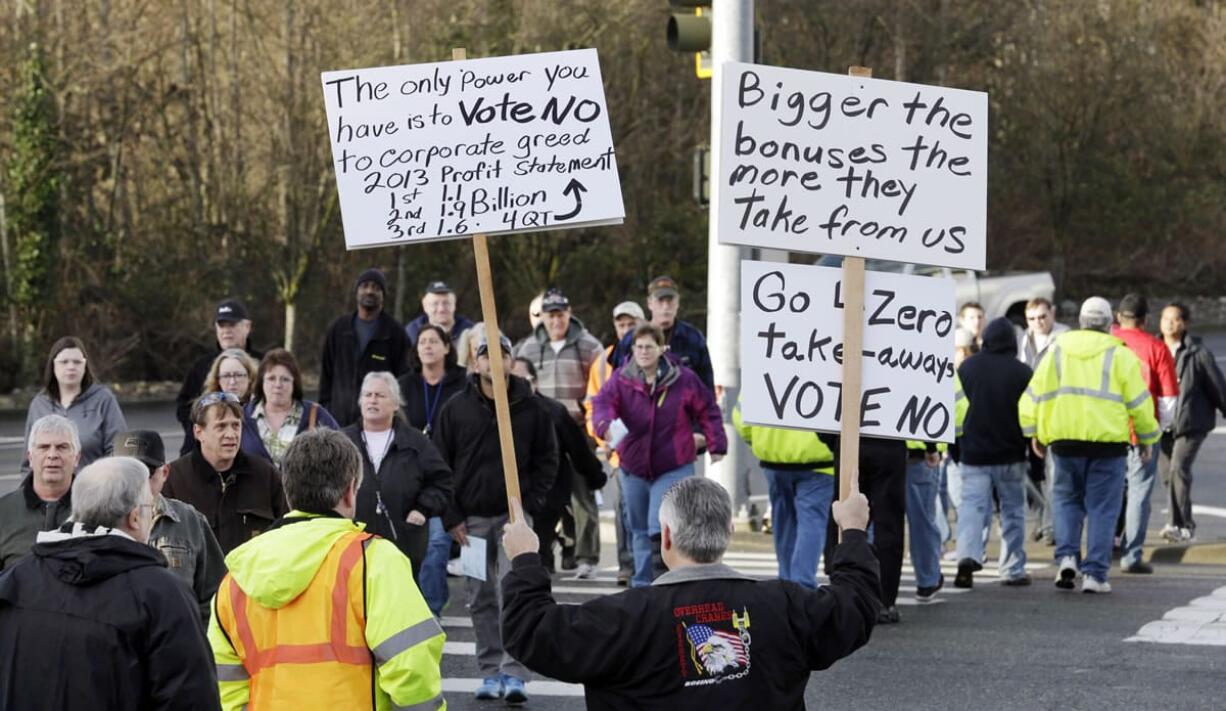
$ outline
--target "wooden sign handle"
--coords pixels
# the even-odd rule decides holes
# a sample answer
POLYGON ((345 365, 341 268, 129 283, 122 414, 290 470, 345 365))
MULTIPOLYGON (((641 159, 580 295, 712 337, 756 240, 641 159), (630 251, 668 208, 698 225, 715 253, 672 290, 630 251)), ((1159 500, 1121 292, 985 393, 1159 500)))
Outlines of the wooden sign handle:
MULTIPOLYGON (((842 374, 840 439, 839 500, 844 501, 853 493, 858 493, 862 376, 862 355, 863 349, 865 260, 860 257, 844 257, 841 293, 844 305, 844 332, 842 374)), ((849 75, 857 77, 872 77, 872 68, 854 66, 849 69, 849 75)))
MULTIPOLYGON (((522 504, 517 463, 512 433, 506 374, 504 368, 500 341, 501 341, 490 263, 487 238, 485 234, 477 234, 472 237, 477 272, 484 328, 488 345, 497 425, 510 520, 515 521, 511 500, 519 500, 522 504)), ((453 48, 452 60, 465 60, 467 56, 465 48, 453 48)))

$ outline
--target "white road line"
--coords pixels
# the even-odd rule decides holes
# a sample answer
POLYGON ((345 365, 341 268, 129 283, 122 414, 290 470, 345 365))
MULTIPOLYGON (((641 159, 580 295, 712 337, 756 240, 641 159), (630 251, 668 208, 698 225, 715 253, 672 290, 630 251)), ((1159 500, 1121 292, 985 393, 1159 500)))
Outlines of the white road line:
POLYGON ((447 655, 466 656, 475 656, 475 642, 462 642, 446 641, 444 644, 443 654, 447 655))
MULTIPOLYGON (((583 686, 550 680, 528 681, 526 691, 530 697, 535 695, 546 696, 580 697, 584 695, 583 686)), ((442 683, 442 692, 447 693, 473 693, 483 681, 477 678, 443 678, 442 683)))
POLYGON ((1226 518, 1226 508, 1194 504, 1192 507, 1193 514, 1205 515, 1215 517, 1226 518))
POLYGON ((470 617, 449 616, 444 616, 440 618, 440 624, 445 628, 449 627, 456 628, 472 628, 472 621, 470 617))
POLYGON ((1162 620, 1147 623, 1132 637, 1125 639, 1126 642, 1138 642, 1208 646, 1226 646, 1226 586, 1213 591, 1210 595, 1194 599, 1186 606, 1173 609, 1165 613, 1162 620))

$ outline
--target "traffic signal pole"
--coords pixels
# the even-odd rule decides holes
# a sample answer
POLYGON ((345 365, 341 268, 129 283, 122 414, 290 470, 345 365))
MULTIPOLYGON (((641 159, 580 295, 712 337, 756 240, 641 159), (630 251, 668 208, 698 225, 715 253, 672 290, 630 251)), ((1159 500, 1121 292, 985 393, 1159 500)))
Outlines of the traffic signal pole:
POLYGON ((730 494, 736 507, 744 503, 747 492, 738 487, 738 474, 748 465, 747 454, 731 425, 731 414, 736 403, 740 385, 739 334, 739 312, 741 247, 719 244, 717 231, 723 186, 719 178, 720 107, 722 102, 722 65, 726 62, 753 62, 754 0, 712 0, 711 58, 714 71, 711 83, 711 152, 708 253, 707 313, 707 336, 717 390, 723 392, 720 403, 729 444, 727 457, 709 468, 708 477, 716 479, 730 494))

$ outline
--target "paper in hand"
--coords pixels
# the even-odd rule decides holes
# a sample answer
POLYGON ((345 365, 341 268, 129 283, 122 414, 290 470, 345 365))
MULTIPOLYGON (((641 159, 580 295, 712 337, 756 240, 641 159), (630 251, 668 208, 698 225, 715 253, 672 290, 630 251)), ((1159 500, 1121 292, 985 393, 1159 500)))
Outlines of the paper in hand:
POLYGON ((461 554, 460 558, 463 575, 483 581, 487 580, 487 539, 469 535, 467 537, 468 545, 461 547, 461 554))

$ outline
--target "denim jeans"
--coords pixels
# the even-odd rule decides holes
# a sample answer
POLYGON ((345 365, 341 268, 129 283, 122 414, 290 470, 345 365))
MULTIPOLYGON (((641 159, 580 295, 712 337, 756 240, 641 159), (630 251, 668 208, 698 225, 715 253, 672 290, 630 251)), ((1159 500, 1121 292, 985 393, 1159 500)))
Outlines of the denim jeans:
POLYGON ((1129 447, 1127 458, 1127 500, 1124 531, 1121 540, 1121 567, 1127 567, 1141 561, 1143 554, 1142 547, 1146 538, 1146 531, 1150 517, 1152 492, 1155 486, 1159 458, 1157 447, 1152 447, 1149 463, 1143 463, 1139 451, 1139 447, 1129 447))
POLYGON ((1083 522, 1087 522, 1087 550, 1080 566, 1081 572, 1105 583, 1109 571, 1116 523, 1121 507, 1125 481, 1126 460, 1124 456, 1091 458, 1062 456, 1049 451, 1048 456, 1053 456, 1053 516, 1056 560, 1069 556, 1079 557, 1083 522))
POLYGON ((779 579, 794 582, 810 589, 817 589, 816 578, 818 563, 825 544, 827 522, 834 493, 834 476, 810 471, 782 470, 763 467, 763 472, 768 484, 773 534, 779 568, 779 579))
POLYGON ((660 475, 656 480, 648 481, 623 469, 621 473, 622 494, 627 510, 630 527, 635 570, 631 582, 631 587, 642 587, 650 585, 653 579, 651 535, 660 535, 659 508, 663 496, 672 485, 694 473, 694 467, 692 463, 660 475))
POLYGON ((1024 482, 1027 478, 1025 461, 1010 464, 981 466, 963 464, 962 468, 963 486, 961 515, 958 522, 958 559, 970 558, 977 561, 984 560, 985 524, 990 525, 992 509, 992 490, 996 490, 1000 503, 1002 542, 999 563, 999 576, 1004 579, 1016 579, 1025 575, 1026 554, 1024 548, 1025 522, 1024 482))
POLYGON ((942 538, 938 523, 938 506, 940 466, 929 466, 924 459, 909 458, 906 471, 907 485, 906 515, 908 523, 909 545, 911 560, 915 573, 917 588, 932 587, 936 585, 941 575, 940 567, 942 538))
POLYGON ((444 528, 441 517, 433 517, 429 519, 429 539, 426 553, 422 561, 419 584, 420 590, 431 612, 436 616, 440 616, 448 601, 449 593, 446 567, 448 562, 452 538, 444 528))
POLYGON ((609 475, 609 481, 612 485, 614 497, 613 501, 616 547, 619 571, 633 571, 633 557, 630 531, 622 489, 620 468, 614 468, 609 475))

